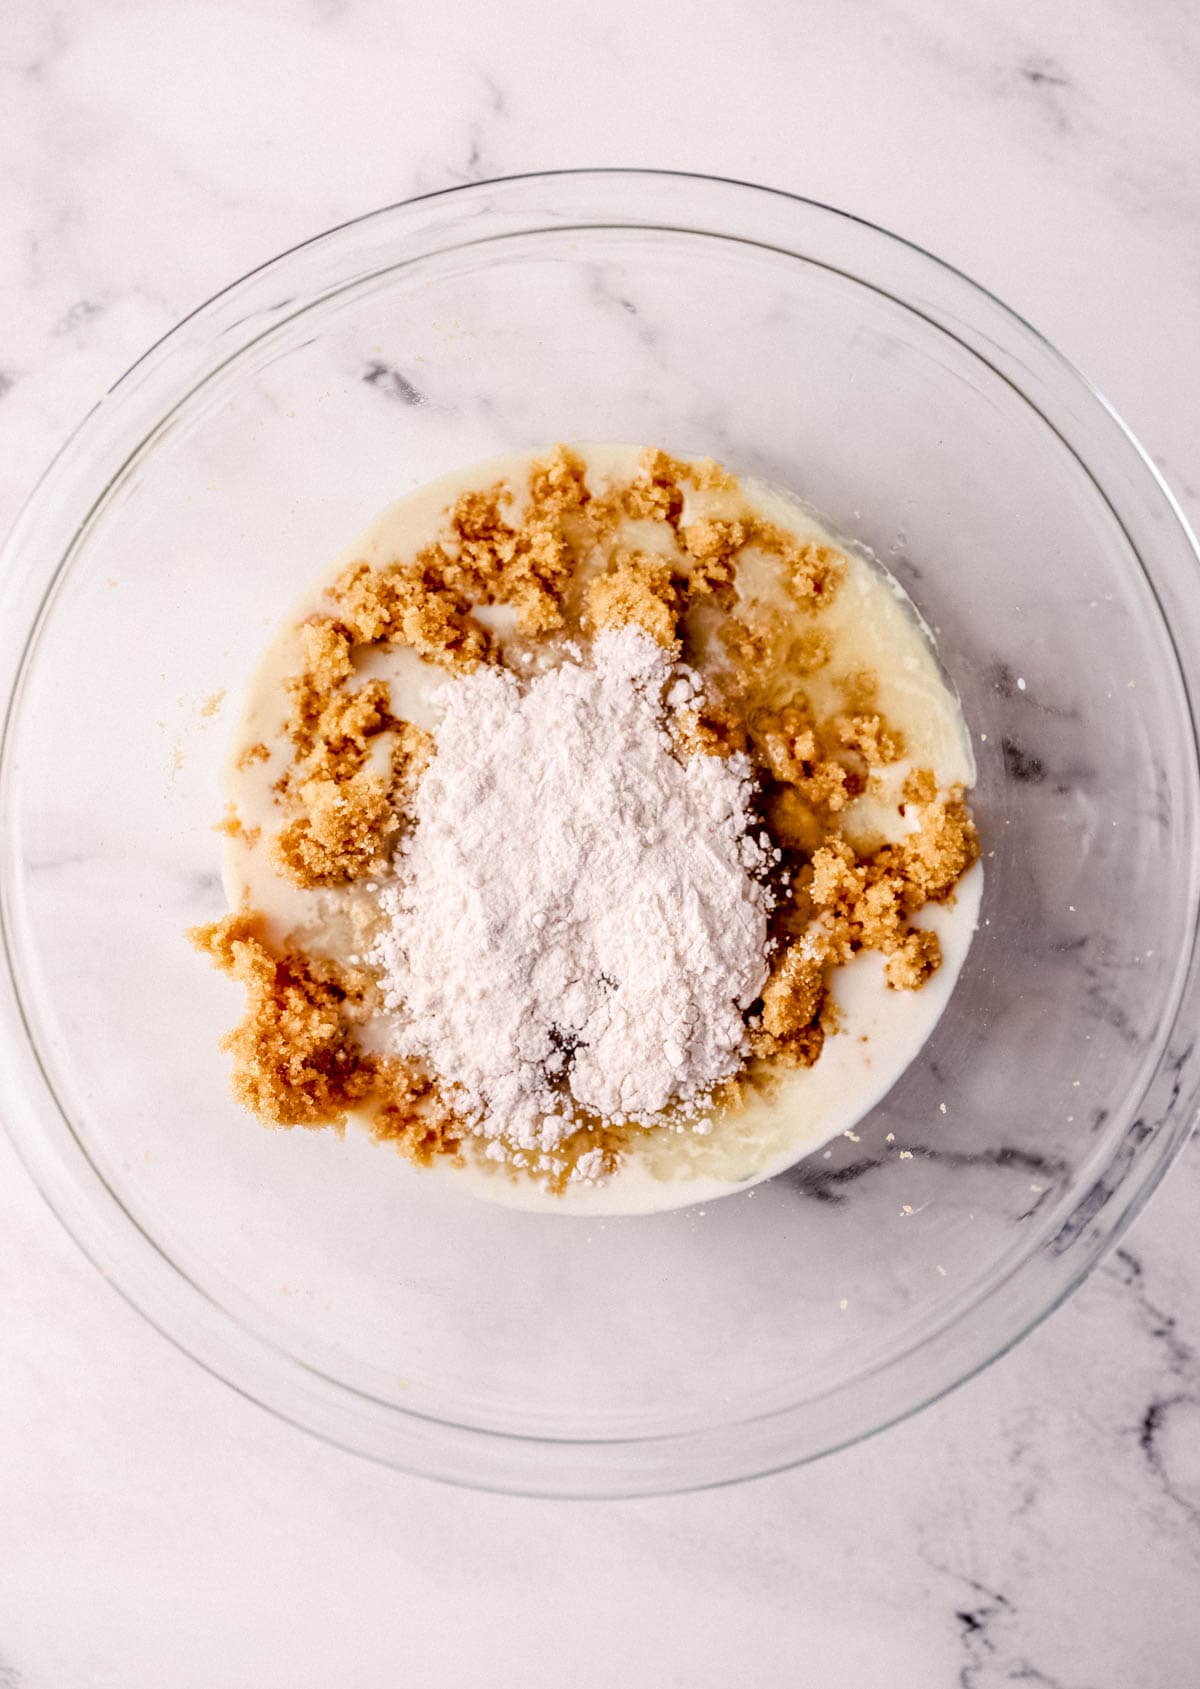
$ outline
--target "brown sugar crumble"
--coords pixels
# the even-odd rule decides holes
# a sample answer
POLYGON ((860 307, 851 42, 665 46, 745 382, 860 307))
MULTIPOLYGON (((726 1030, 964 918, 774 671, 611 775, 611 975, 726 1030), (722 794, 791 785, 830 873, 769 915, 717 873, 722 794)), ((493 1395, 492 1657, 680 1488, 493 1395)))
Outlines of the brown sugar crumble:
POLYGON ((277 795, 287 798, 298 813, 278 831, 271 845, 277 869, 294 884, 305 887, 338 885, 382 869, 399 829, 399 806, 427 762, 433 740, 421 728, 391 716, 389 688, 377 679, 347 691, 355 635, 346 626, 325 618, 304 623, 299 632, 310 666, 287 682, 291 708, 286 732, 293 748, 293 764, 276 783, 277 795), (382 769, 373 755, 377 741, 386 753, 382 769))
POLYGON ((254 914, 233 913, 218 921, 192 930, 189 937, 220 969, 243 984, 248 995, 245 1017, 223 1042, 233 1057, 232 1082, 235 1096, 263 1119, 280 1126, 344 1126, 347 1110, 365 1100, 375 1085, 374 1061, 360 1052, 350 1032, 354 1020, 361 1017, 374 986, 370 978, 293 951, 277 957, 267 947, 254 914))
POLYGON ((675 644, 681 600, 670 560, 653 553, 631 551, 617 553, 604 573, 596 577, 587 588, 585 602, 587 622, 596 632, 632 625, 640 628, 659 644, 666 647, 675 644))
POLYGON ((290 949, 276 956, 265 942, 257 916, 244 910, 190 931, 190 940, 222 970, 245 986, 248 1006, 241 1022, 222 1042, 233 1058, 232 1086, 236 1099, 271 1125, 344 1128, 350 1110, 366 1109, 375 1135, 396 1142, 412 1160, 427 1163, 437 1154, 457 1154, 463 1128, 436 1095, 431 1081, 410 1065, 363 1053, 354 1033, 374 1005, 375 987, 371 974, 290 949))
MULTIPOLYGON (((836 547, 801 540, 741 502, 738 482, 717 464, 645 451, 633 476, 594 492, 578 454, 561 445, 531 465, 524 487, 501 482, 460 495, 447 510, 436 538, 413 555, 379 566, 353 561, 327 589, 323 606, 296 629, 300 664, 288 680, 284 742, 248 744, 234 760, 239 770, 269 763, 280 822, 264 846, 276 873, 302 891, 344 892, 385 872, 403 832, 410 798, 434 751, 430 733, 393 714, 388 683, 359 673, 370 648, 404 648, 451 675, 506 661, 506 645, 478 610, 505 606, 524 645, 633 625, 702 671, 705 702, 675 711, 670 730, 680 756, 749 753, 759 787, 759 811, 779 861, 768 979, 747 1017, 750 1065, 713 1095, 717 1106, 780 1067, 812 1066, 837 1023, 830 977, 860 950, 878 951, 890 989, 920 990, 942 963, 938 936, 912 920, 928 905, 947 902, 980 851, 962 789, 942 790, 928 767, 907 772, 898 809, 905 829, 899 838, 869 850, 847 837, 847 811, 909 753, 903 735, 879 708, 877 679, 868 669, 836 675, 835 650, 823 613, 836 599, 849 563, 836 547), (783 596, 772 603, 740 594, 742 565, 767 560, 783 596), (840 707, 820 711, 811 700, 833 691, 840 707)), ((413 1162, 462 1157, 469 1131, 426 1072, 364 1050, 359 1033, 379 1005, 371 972, 266 943, 263 921, 245 908, 190 933, 195 944, 246 989, 246 1015, 227 1038, 236 1098, 273 1125, 342 1127, 352 1111, 413 1162)), ((625 1146, 619 1130, 580 1133, 578 1148, 612 1169, 625 1146)), ((230 805, 218 829, 251 849, 259 839, 230 805)))
POLYGON ((250 767, 256 763, 269 761, 271 756, 270 747, 264 742, 258 741, 243 748, 238 754, 235 760, 235 766, 240 769, 250 767))
POLYGON ((820 1055, 824 1040, 821 1018, 827 995, 826 970, 823 956, 800 941, 786 947, 776 959, 762 994, 762 1007, 758 1025, 752 1035, 752 1049, 755 1056, 780 1058, 790 1065, 812 1066, 820 1055))
POLYGON ((245 841, 248 846, 254 846, 261 834, 261 828, 254 826, 248 828, 244 825, 234 803, 228 802, 221 820, 214 825, 214 830, 230 838, 239 838, 245 841))
MULTIPOLYGON (((808 865, 797 878, 791 896, 776 907, 774 922, 779 946, 752 1035, 752 1053, 810 1066, 820 1054, 829 1008, 830 972, 862 949, 882 952, 887 986, 900 990, 920 989, 941 964, 941 946, 935 931, 910 925, 910 919, 929 903, 949 900, 959 879, 978 858, 978 838, 960 790, 943 799, 923 799, 915 830, 900 843, 863 855, 834 830, 812 851, 808 865)), ((926 769, 910 777, 907 790, 928 793, 934 777, 926 769)))

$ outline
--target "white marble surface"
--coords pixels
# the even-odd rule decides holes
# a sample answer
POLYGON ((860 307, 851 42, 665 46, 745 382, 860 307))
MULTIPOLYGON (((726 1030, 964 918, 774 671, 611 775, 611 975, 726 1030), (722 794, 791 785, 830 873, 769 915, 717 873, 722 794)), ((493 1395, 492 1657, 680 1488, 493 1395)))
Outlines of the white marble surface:
MULTIPOLYGON (((0 1137, 0 1689, 222 1689, 570 1683, 997 1689, 1014 1681, 1081 1689, 1181 1689, 1200 1675, 1200 1254, 1195 1235, 1200 1149, 1193 1146, 1118 1254, 1052 1321, 990 1372, 908 1425, 815 1467, 718 1493, 628 1505, 530 1503, 459 1492, 380 1471, 277 1423, 177 1354, 114 1295, 61 1232, 0 1137)), ((1083 365, 1137 429, 1195 519, 1200 511, 1200 20, 1182 0, 940 5, 933 0, 753 0, 734 6, 396 4, 394 0, 63 0, 8 0, 0 26, 0 525, 5 525, 63 434, 140 349, 220 284, 309 233, 387 200, 468 178, 553 165, 654 163, 759 179, 841 205, 914 237, 992 286, 1083 365)))

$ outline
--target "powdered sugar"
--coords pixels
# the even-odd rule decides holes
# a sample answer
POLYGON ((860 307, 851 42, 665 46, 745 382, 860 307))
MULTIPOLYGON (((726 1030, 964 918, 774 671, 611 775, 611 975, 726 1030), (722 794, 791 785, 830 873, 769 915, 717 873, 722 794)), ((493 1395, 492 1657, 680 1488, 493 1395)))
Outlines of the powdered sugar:
POLYGON ((552 1170, 565 1140, 587 1119, 649 1121, 674 1104, 696 1106, 715 1083, 740 1067, 745 1045, 744 1013, 765 982, 769 893, 763 879, 770 848, 750 833, 752 784, 747 758, 682 754, 669 733, 670 716, 696 703, 699 679, 635 628, 600 635, 590 653, 569 652, 561 665, 524 683, 504 669, 484 668, 448 686, 433 759, 415 795, 415 824, 379 897, 389 924, 374 948, 399 1052, 427 1060, 497 1156, 552 1170))

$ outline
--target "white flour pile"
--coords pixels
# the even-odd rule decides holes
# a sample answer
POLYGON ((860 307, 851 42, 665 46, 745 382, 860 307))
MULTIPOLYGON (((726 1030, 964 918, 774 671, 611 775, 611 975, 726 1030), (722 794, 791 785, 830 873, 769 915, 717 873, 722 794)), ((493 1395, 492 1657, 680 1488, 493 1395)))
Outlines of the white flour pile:
POLYGON ((507 671, 484 668, 448 687, 435 756, 415 795, 415 824, 381 898, 389 926, 372 955, 384 973, 386 1006, 396 1012, 400 1053, 425 1058, 501 1160, 511 1154, 547 1170, 554 1152, 579 1123, 573 1104, 607 1120, 647 1120, 672 1103, 697 1104, 712 1085, 738 1068, 744 1047, 743 1012, 759 993, 766 975, 769 842, 749 833, 750 768, 746 757, 677 753, 666 725, 672 712, 695 702, 699 681, 639 630, 628 628, 600 636, 590 653, 524 683, 507 671))

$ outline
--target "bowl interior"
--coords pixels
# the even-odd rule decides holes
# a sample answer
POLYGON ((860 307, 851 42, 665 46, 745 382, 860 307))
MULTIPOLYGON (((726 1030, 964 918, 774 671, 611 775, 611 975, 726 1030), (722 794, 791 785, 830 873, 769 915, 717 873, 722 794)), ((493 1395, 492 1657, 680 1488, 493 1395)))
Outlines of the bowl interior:
POLYGON ((14 978, 43 1084, 68 1126, 77 1209, 108 1203, 111 1220, 93 1250, 118 1264, 136 1231, 139 1266, 173 1280, 159 1317, 191 1346, 225 1345, 221 1369, 286 1412, 370 1452, 455 1476, 539 1486, 537 1444, 559 1443, 553 1487, 644 1487, 729 1475, 813 1453, 911 1407, 998 1351, 1066 1289, 1080 1267, 1073 1248, 1122 1179, 1147 1179, 1132 1132, 1160 1070, 1195 930, 1196 753, 1177 654, 1146 569, 1155 567, 1099 463, 1067 426, 969 324, 923 298, 885 236, 853 265, 798 237, 787 249, 708 228, 523 216, 493 223, 467 203, 440 240, 415 244, 403 217, 313 259, 294 254, 184 332, 179 370, 155 368, 154 417, 136 394, 112 479, 50 490, 75 531, 64 563, 47 524, 21 544, 52 586, 24 662, 6 750, 4 911, 14 978), (239 995, 188 949, 183 928, 218 913, 219 766, 245 683, 270 632, 302 587, 380 507, 421 482, 479 457, 570 439, 659 442, 785 484, 892 568, 931 625, 975 738, 986 883, 980 930, 950 1006, 922 1055, 856 1133, 763 1187, 669 1215, 586 1222, 493 1209, 458 1196, 357 1135, 265 1132, 231 1103, 218 1038, 239 1014, 239 995))

